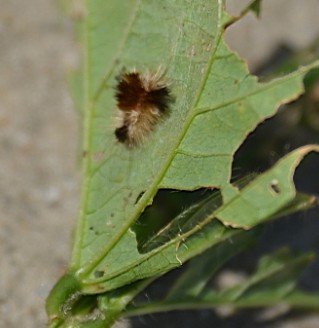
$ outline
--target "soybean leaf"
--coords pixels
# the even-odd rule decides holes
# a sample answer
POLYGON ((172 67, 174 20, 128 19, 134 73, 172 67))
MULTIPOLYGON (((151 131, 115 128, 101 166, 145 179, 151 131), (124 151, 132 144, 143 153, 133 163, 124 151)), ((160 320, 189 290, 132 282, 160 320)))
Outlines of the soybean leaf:
MULTIPOLYGON (((153 1, 112 2, 86 1, 85 40, 85 73, 84 152, 86 156, 83 161, 84 177, 81 216, 76 232, 71 269, 77 271, 84 283, 93 285, 103 280, 108 282, 103 288, 99 283, 99 290, 119 287, 112 278, 127 273, 127 281, 140 278, 145 274, 137 275, 132 269, 144 258, 138 251, 136 238, 130 227, 151 202, 157 191, 161 188, 192 190, 202 187, 219 188, 225 199, 231 188, 229 181, 233 154, 246 137, 262 120, 274 114, 279 104, 295 99, 302 91, 302 77, 310 68, 303 68, 285 77, 263 84, 259 83, 255 77, 250 76, 244 63, 228 49, 223 40, 223 27, 229 19, 220 1, 179 2, 153 1), (117 116, 113 88, 115 77, 124 66, 128 69, 135 68, 142 71, 148 69, 155 70, 161 65, 165 65, 176 101, 169 116, 140 148, 129 150, 116 141, 111 121, 117 116), (96 272, 104 272, 104 277, 96 279, 96 272)), ((169 261, 163 261, 163 270, 172 266, 169 261)))
MULTIPOLYGON (((82 39, 84 43, 83 92, 83 107, 84 132, 83 151, 83 179, 81 213, 75 232, 70 270, 61 280, 50 295, 47 308, 51 318, 73 322, 70 310, 82 294, 100 294, 112 291, 142 279, 156 277, 181 264, 194 256, 240 232, 241 229, 249 229, 265 221, 294 199, 295 191, 292 178, 295 167, 309 151, 317 150, 316 146, 301 148, 286 156, 273 168, 251 182, 241 191, 230 183, 230 173, 234 153, 252 130, 265 119, 275 114, 279 105, 297 98, 303 91, 302 79, 317 63, 301 68, 290 74, 266 83, 259 83, 255 77, 250 75, 245 64, 226 45, 223 38, 224 28, 234 20, 224 10, 224 2, 220 0, 208 1, 169 0, 93 1, 87 0, 84 4, 85 15, 82 39), (164 67, 175 102, 169 115, 139 148, 129 149, 118 142, 114 135, 114 121, 117 114, 113 88, 116 84, 116 77, 123 68, 141 71, 155 71, 160 67, 164 67), (219 189, 223 203, 219 206, 213 201, 204 201, 172 221, 173 233, 159 235, 157 239, 141 252, 132 225, 152 202, 159 189, 195 190, 202 187, 219 189)), ((111 294, 106 294, 100 298, 105 301, 111 294)), ((120 308, 126 304, 122 301, 120 308)))

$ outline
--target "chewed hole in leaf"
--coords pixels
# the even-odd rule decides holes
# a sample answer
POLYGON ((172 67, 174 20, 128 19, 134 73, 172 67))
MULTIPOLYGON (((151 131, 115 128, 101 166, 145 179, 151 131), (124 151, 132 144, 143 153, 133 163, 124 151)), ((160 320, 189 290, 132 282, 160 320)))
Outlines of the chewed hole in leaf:
POLYGON ((294 178, 295 185, 297 190, 302 192, 315 195, 319 195, 319 186, 317 177, 318 175, 319 157, 317 153, 309 153, 297 168, 295 173, 294 178), (305 178, 305 173, 307 174, 307 178, 305 178))
POLYGON ((160 190, 157 194, 153 201, 152 206, 149 206, 133 227, 137 239, 139 252, 144 253, 156 248, 175 237, 184 233, 190 229, 196 224, 200 223, 200 217, 205 218, 205 214, 194 218, 194 213, 200 211, 202 203, 211 200, 212 204, 215 204, 214 208, 219 207, 223 201, 219 191, 202 188, 196 191, 188 192, 183 192, 172 190, 160 190))
POLYGON ((282 191, 281 190, 278 180, 274 179, 275 180, 272 180, 270 184, 270 188, 273 193, 278 194, 282 191))
POLYGON ((135 204, 137 204, 140 200, 141 199, 145 192, 146 191, 142 191, 138 196, 136 199, 135 204))

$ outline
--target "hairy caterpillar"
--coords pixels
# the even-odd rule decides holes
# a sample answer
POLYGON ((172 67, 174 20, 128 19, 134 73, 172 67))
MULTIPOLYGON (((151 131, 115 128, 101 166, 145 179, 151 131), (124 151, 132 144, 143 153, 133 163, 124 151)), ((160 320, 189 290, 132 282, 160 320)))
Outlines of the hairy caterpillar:
POLYGON ((170 104, 174 101, 167 84, 164 79, 163 73, 160 68, 154 74, 149 71, 142 74, 134 70, 130 72, 125 71, 117 78, 118 82, 115 95, 117 102, 117 107, 119 111, 119 115, 118 119, 121 124, 116 128, 115 133, 117 140, 130 148, 141 144, 145 138, 163 118, 168 112, 170 104))

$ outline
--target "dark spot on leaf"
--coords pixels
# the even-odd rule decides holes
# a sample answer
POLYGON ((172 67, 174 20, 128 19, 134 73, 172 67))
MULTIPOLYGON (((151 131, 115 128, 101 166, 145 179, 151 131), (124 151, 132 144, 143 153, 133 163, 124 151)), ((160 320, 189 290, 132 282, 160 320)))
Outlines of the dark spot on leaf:
POLYGON ((94 273, 94 277, 97 278, 99 278, 103 277, 105 272, 102 270, 96 270, 94 273))

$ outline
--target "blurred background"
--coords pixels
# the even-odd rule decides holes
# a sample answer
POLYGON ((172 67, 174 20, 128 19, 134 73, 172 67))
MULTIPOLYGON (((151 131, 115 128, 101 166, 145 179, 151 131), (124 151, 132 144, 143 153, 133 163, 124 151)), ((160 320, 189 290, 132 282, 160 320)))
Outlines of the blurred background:
MULTIPOLYGON (((44 301, 49 291, 60 275, 66 270, 69 256, 72 230, 78 214, 80 190, 80 173, 78 161, 79 133, 80 121, 67 89, 66 77, 68 72, 76 68, 80 62, 80 47, 75 40, 71 18, 61 15, 58 0, 16 0, 0 0, 0 192, 0 327, 22 327, 26 328, 43 327, 46 321, 44 301)), ((290 70, 286 63, 306 62, 318 54, 319 42, 319 0, 264 0, 260 20, 250 14, 227 31, 226 38, 231 48, 247 60, 250 70, 264 77, 274 72, 290 70)), ((253 133, 237 153, 233 174, 240 176, 248 168, 263 170, 273 163, 281 156, 297 146, 308 143, 319 143, 319 88, 313 88, 304 98, 294 103, 288 111, 282 110, 278 117, 263 124, 253 133), (253 158, 251 149, 255 149, 253 158)), ((289 312, 286 308, 278 307, 263 312, 243 311, 237 313, 221 310, 216 311, 183 312, 145 317, 119 323, 122 327, 190 327, 196 324, 198 328, 207 327, 225 327, 314 328, 319 326, 319 315, 312 313, 289 312)), ((278 245, 288 243, 295 249, 319 251, 319 213, 318 208, 271 225, 260 245, 252 254, 246 255, 231 264, 234 267, 247 264, 250 258, 273 249, 278 245)), ((319 193, 318 157, 305 162, 302 173, 297 172, 296 183, 304 191, 319 193)), ((319 266, 317 260, 302 277, 302 283, 306 288, 319 290, 318 274, 319 266)), ((227 0, 229 12, 236 15, 248 1, 227 0)), ((77 18, 81 16, 78 0, 70 0, 74 5, 73 17, 77 18)), ((225 271, 223 279, 232 279, 231 271, 225 271)))

